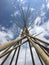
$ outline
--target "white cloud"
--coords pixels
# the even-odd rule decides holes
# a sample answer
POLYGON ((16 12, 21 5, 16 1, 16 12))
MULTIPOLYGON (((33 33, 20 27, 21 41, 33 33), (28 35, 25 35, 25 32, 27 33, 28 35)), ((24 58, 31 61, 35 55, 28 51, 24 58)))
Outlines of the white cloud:
POLYGON ((21 2, 25 0, 20 0, 21 2))
POLYGON ((28 0, 20 0, 20 3, 24 5, 27 1, 28 0))
POLYGON ((2 27, 2 30, 5 30, 5 27, 2 27))
POLYGON ((34 28, 30 30, 30 34, 35 34, 33 33, 39 34, 37 33, 44 32, 40 35, 39 35, 41 39, 45 34, 44 31, 45 33, 45 31, 43 27, 35 25, 35 27, 34 28))
POLYGON ((42 4, 42 8, 41 6, 42 9, 45 8, 45 4, 42 4))
POLYGON ((27 10, 27 7, 23 7, 22 6, 23 10, 27 10))
MULTIPOLYGON (((20 31, 20 28, 16 28, 16 24, 14 22, 13 25, 8 29, 3 26, 0 26, 0 30, 1 28, 0 33, 0 44, 8 41, 14 38, 14 36, 18 35, 20 31)), ((12 22, 12 21, 13 20, 9 21, 12 22)))
POLYGON ((14 16, 15 16, 20 13, 18 12, 20 11, 15 11, 17 12, 14 12, 14 16))
POLYGON ((47 4, 47 8, 49 9, 49 1, 47 4))
POLYGON ((49 31, 49 20, 43 24, 43 27, 48 31, 49 31))
POLYGON ((38 26, 41 22, 41 17, 37 17, 35 20, 35 25, 38 24, 38 26))
MULTIPOLYGON (((41 26, 39 26, 40 22, 41 22, 39 17, 35 20, 34 29, 33 27, 30 31, 30 34, 35 34, 33 33, 39 34, 37 33, 44 32, 38 36, 37 37, 41 39, 47 40, 44 36, 49 36, 49 19, 46 23, 45 21, 41 26), (39 23, 38 24, 38 25, 35 24, 39 23)), ((31 27, 30 26, 30 28, 31 28, 31 27)), ((49 41, 49 40, 48 40, 48 41, 49 41)))
POLYGON ((35 10, 33 9, 35 8, 31 8, 31 11, 35 10))
POLYGON ((49 20, 45 23, 44 23, 43 27, 45 30, 45 36, 49 36, 49 20))
POLYGON ((41 16, 44 16, 45 14, 46 13, 42 11, 41 14, 41 16))
POLYGON ((8 32, 8 33, 4 31, 0 31, 0 43, 3 43, 13 38, 13 34, 10 32, 8 32))
MULTIPOLYGON (((13 24, 12 27, 11 27, 8 29, 3 26, 0 26, 0 30, 1 28, 0 33, 0 44, 8 41, 14 38, 14 36, 17 30, 16 31, 16 26, 17 25, 13 24)), ((10 22, 12 22, 11 20, 10 22)))

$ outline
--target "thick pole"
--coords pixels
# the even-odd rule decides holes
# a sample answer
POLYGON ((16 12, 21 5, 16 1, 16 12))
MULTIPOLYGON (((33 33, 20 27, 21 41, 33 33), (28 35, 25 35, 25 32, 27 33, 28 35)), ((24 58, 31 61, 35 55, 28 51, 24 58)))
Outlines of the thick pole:
POLYGON ((37 40, 41 42, 49 45, 49 42, 48 42, 44 40, 42 40, 36 37, 34 37, 30 35, 28 35, 29 37, 37 40))
POLYGON ((18 45, 17 45, 11 49, 4 53, 0 54, 0 58, 1 58, 12 51, 20 46, 26 42, 28 41, 26 41, 22 43, 18 45))
POLYGON ((41 63, 41 65, 44 65, 41 58, 37 52, 36 50, 36 52, 38 57, 41 63))
POLYGON ((26 37, 27 36, 23 36, 23 37, 18 38, 14 40, 8 42, 0 45, 0 51, 1 51, 8 47, 13 45, 26 37))
POLYGON ((40 45, 36 45, 30 38, 30 37, 27 36, 28 39, 32 44, 38 53, 41 58, 42 58, 46 65, 49 65, 49 56, 47 56, 43 50, 38 46, 40 45))
POLYGON ((49 57, 49 52, 44 48, 40 46, 44 52, 45 52, 48 57, 49 57))
MULTIPOLYGON (((38 44, 44 51, 44 49, 49 53, 49 48, 46 47, 40 44, 37 40, 34 40, 33 39, 34 43, 38 44)), ((46 53, 48 55, 49 57, 49 54, 46 53)))
MULTIPOLYGON (((8 54, 4 59, 1 64, 2 65, 4 64, 12 52, 12 51, 9 53, 8 54)), ((3 54, 9 50, 10 48, 10 47, 6 49, 3 53, 3 54)), ((15 48, 15 50, 16 50, 16 49, 15 48)), ((14 51, 14 53, 15 53, 15 52, 14 51)))

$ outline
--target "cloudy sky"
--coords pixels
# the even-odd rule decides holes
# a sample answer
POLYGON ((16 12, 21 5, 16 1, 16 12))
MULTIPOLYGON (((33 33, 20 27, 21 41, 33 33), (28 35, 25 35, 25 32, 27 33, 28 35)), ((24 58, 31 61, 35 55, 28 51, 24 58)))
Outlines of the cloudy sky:
MULTIPOLYGON (((35 33, 37 34, 41 32, 44 32, 42 34, 38 36, 40 39, 48 40, 49 41, 49 0, 0 0, 0 44, 3 44, 4 42, 7 42, 7 41, 14 39, 20 35, 17 33, 17 30, 20 33, 21 30, 20 28, 18 28, 18 26, 16 25, 15 20, 16 20, 16 17, 19 18, 19 21, 21 25, 23 25, 22 20, 21 21, 20 12, 19 12, 18 5, 21 5, 25 13, 28 6, 30 6, 30 11, 31 12, 30 15, 32 16, 28 19, 28 26, 31 22, 33 18, 33 23, 31 24, 31 26, 28 27, 28 29, 32 29, 29 31, 31 34, 34 34, 35 33), (32 27, 34 27, 32 28, 32 27)), ((20 55, 21 55, 21 57, 20 57, 18 62, 19 62, 18 65, 19 65, 20 62, 22 64, 23 61, 23 65, 25 61, 23 59, 25 59, 24 57, 25 55, 24 54, 25 54, 25 49, 23 49, 23 46, 20 52, 21 52, 20 55), (24 56, 22 57, 22 53, 24 56), (20 61, 20 59, 22 60, 20 61), (23 49, 23 50, 22 50, 23 49)), ((32 65, 32 62, 31 62, 31 57, 30 57, 30 60, 29 59, 26 59, 27 62, 27 64, 32 65)), ((30 54, 29 48, 27 49, 27 52, 28 54, 27 54, 27 58, 29 58, 30 54)), ((38 64, 41 65, 40 62, 38 62, 36 61, 36 65, 38 65, 38 64)), ((36 53, 34 48, 34 49, 33 53, 36 53)), ((9 62, 6 62, 5 65, 6 65, 6 63, 9 63, 9 62)), ((37 57, 36 54, 35 55, 37 57)), ((14 62, 13 63, 14 63, 14 62)))

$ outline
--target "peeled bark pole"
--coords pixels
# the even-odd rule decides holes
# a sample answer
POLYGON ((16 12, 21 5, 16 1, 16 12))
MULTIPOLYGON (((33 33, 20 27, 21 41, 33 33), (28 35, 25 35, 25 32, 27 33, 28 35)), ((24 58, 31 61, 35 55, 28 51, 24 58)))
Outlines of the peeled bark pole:
POLYGON ((4 59, 0 65, 4 65, 4 64, 10 55, 12 53, 10 52, 4 59))
POLYGON ((41 58, 37 52, 36 50, 36 53, 40 61, 41 65, 44 65, 41 58))
POLYGON ((12 51, 20 46, 26 42, 28 42, 26 41, 22 43, 21 43, 18 45, 17 45, 11 49, 7 51, 4 53, 0 54, 0 58, 1 58, 7 54, 8 54, 12 51))
POLYGON ((45 53, 39 46, 40 45, 36 45, 29 37, 27 37, 28 39, 32 44, 38 53, 41 58, 42 58, 46 65, 49 65, 49 58, 45 53))
POLYGON ((13 45, 26 37, 27 36, 23 36, 23 37, 18 38, 14 40, 8 42, 0 45, 0 51, 4 50, 5 48, 9 48, 8 47, 13 45))
POLYGON ((29 35, 28 36, 39 41, 48 45, 49 45, 49 42, 48 42, 44 40, 42 40, 36 37, 29 35))

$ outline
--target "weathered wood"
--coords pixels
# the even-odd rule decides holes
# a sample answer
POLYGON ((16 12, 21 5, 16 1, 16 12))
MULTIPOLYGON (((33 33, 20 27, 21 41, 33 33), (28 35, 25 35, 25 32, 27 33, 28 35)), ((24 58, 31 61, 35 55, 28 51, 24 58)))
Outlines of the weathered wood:
POLYGON ((10 52, 4 59, 0 65, 4 65, 4 64, 10 55, 12 53, 10 52))
POLYGON ((28 34, 29 37, 37 40, 41 42, 49 45, 49 42, 48 42, 44 40, 42 40, 36 37, 29 35, 28 34))
POLYGON ((1 58, 12 51, 22 45, 26 42, 28 42, 26 41, 22 43, 21 43, 18 45, 17 45, 11 49, 4 53, 0 54, 0 58, 1 58))
MULTIPOLYGON (((4 59, 1 64, 2 65, 4 64, 12 52, 12 51, 9 53, 8 54, 4 59)), ((3 54, 9 50, 10 48, 10 47, 6 49, 3 53, 3 54)), ((14 44, 13 48, 15 46, 14 44)), ((15 48, 15 50, 16 50, 16 49, 15 48)))
MULTIPOLYGON (((44 50, 44 49, 49 53, 49 48, 46 47, 40 44, 37 40, 32 40, 37 44, 44 50)), ((46 53, 48 55, 49 57, 49 54, 46 53)))
POLYGON ((41 58, 42 58, 46 65, 49 65, 49 56, 47 56, 43 50, 38 46, 40 45, 36 45, 30 38, 30 37, 27 36, 28 39, 32 44, 38 53, 41 58))
POLYGON ((36 50, 36 52, 38 57, 41 63, 41 65, 44 65, 41 58, 37 52, 36 50))
POLYGON ((4 43, 0 45, 0 51, 1 51, 8 47, 13 45, 26 37, 27 36, 23 36, 23 37, 18 38, 14 40, 4 43))

